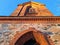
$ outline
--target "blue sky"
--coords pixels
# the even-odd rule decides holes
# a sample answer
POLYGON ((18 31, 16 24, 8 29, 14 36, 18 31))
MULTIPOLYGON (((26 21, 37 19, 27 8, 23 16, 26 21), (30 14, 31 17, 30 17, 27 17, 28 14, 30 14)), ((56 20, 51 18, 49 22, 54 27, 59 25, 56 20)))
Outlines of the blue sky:
MULTIPOLYGON (((11 13, 16 9, 18 4, 22 4, 22 3, 30 1, 31 0, 1 0, 0 3, 0 16, 10 16, 11 13)), ((32 1, 39 2, 40 2, 46 5, 47 8, 56 16, 60 16, 60 0, 34 0, 32 1)))

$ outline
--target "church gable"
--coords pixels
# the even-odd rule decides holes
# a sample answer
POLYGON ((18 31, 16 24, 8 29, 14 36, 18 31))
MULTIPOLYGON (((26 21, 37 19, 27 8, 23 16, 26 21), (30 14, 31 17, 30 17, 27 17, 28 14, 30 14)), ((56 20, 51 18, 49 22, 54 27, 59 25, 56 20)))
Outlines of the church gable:
POLYGON ((53 16, 53 14, 46 8, 44 4, 39 3, 35 2, 25 2, 27 3, 19 4, 17 8, 11 15, 12 16, 53 16))

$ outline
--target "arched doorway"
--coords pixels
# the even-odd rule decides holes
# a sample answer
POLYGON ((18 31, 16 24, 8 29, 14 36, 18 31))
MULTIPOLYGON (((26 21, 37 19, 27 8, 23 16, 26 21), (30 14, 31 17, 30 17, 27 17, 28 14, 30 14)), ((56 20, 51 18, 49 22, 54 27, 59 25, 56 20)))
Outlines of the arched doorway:
POLYGON ((46 34, 44 37, 44 34, 42 32, 38 31, 34 28, 30 28, 21 32, 17 32, 13 39, 11 41, 9 45, 30 45, 28 44, 33 45, 54 45, 50 38, 48 38, 46 34))
POLYGON ((38 45, 34 37, 33 32, 34 31, 29 31, 31 32, 28 32, 23 35, 16 41, 15 45, 38 45))

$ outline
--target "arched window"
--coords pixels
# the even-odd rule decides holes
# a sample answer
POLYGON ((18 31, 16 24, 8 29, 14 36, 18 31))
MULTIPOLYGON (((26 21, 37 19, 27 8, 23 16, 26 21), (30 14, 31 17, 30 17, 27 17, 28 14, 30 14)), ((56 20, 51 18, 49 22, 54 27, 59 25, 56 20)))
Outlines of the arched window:
POLYGON ((30 8, 29 11, 29 13, 37 13, 35 9, 34 8, 30 8))

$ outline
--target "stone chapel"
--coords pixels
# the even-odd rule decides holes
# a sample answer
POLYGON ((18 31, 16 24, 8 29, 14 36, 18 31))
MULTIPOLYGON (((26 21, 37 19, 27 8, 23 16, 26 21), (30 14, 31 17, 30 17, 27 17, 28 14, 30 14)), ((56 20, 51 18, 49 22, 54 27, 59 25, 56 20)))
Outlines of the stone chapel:
POLYGON ((60 40, 59 41, 60 38, 59 36, 60 32, 59 34, 60 29, 59 31, 60 27, 60 23, 59 25, 60 21, 60 17, 56 16, 55 16, 47 9, 46 5, 41 3, 30 1, 28 2, 26 2, 22 4, 19 4, 15 11, 9 16, 4 17, 0 17, 0 45, 59 45, 60 43, 59 44, 60 40))

